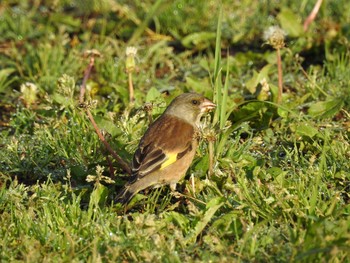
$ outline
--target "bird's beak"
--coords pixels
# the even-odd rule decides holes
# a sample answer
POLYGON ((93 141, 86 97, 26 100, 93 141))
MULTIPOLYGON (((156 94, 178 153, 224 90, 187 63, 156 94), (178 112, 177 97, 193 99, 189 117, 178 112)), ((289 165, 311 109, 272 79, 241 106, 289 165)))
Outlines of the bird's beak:
POLYGON ((215 104, 211 101, 207 99, 204 99, 204 100, 201 105, 200 108, 201 108, 201 112, 204 112, 202 113, 210 111, 216 107, 216 104, 215 104))

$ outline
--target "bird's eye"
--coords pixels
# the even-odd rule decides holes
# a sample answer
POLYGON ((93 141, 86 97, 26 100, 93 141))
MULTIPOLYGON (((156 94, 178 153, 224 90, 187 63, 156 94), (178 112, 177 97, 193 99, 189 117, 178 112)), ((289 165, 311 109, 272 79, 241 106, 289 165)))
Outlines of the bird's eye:
POLYGON ((192 100, 192 104, 194 105, 198 105, 199 103, 199 101, 197 100, 192 100))

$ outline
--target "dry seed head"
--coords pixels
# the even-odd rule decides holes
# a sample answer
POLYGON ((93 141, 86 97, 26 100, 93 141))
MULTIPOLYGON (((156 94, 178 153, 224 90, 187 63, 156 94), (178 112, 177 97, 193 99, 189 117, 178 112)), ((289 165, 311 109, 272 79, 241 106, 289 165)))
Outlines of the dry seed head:
POLYGON ((284 39, 286 35, 285 31, 283 31, 280 27, 276 26, 272 26, 265 30, 264 35, 263 37, 266 43, 272 46, 272 47, 276 49, 280 49, 284 47, 285 45, 284 39))
POLYGON ((267 78, 263 78, 260 82, 261 86, 261 90, 257 98, 259 99, 257 100, 263 101, 267 101, 270 96, 270 88, 268 83, 266 79, 267 78))
POLYGON ((101 176, 101 181, 102 181, 108 184, 113 184, 116 182, 114 180, 107 176, 101 176))
POLYGON ((86 57, 91 57, 89 56, 96 57, 102 57, 102 54, 96 49, 92 49, 88 50, 85 50, 83 54, 86 57))
POLYGON ((143 105, 143 110, 147 112, 149 114, 152 112, 153 108, 154 105, 152 103, 148 102, 143 105))
POLYGON ((86 181, 89 182, 94 182, 95 181, 97 177, 93 175, 89 175, 86 177, 86 181))
POLYGON ((216 140, 216 131, 212 128, 207 128, 203 131, 202 136, 203 138, 209 142, 217 141, 216 140))
POLYGON ((57 81, 57 92, 61 95, 65 96, 66 97, 72 98, 74 94, 75 85, 75 81, 74 78, 66 74, 63 74, 57 81))

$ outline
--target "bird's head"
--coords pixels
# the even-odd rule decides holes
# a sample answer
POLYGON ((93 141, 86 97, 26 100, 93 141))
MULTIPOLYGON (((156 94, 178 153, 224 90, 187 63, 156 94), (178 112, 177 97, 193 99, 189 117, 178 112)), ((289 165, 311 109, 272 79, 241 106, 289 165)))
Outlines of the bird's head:
POLYGON ((201 117, 204 113, 213 109, 217 106, 208 99, 203 96, 203 95, 195 93, 184 93, 175 98, 171 103, 166 110, 166 113, 174 115, 192 124, 198 125, 201 117))

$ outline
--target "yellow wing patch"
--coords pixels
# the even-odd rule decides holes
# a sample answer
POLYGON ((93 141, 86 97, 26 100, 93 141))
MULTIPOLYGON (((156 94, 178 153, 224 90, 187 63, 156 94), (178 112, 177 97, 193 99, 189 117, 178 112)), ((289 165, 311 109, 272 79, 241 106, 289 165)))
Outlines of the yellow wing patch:
POLYGON ((163 163, 162 164, 160 168, 160 170, 161 170, 174 163, 177 159, 177 155, 176 153, 172 153, 167 155, 168 159, 163 163))

